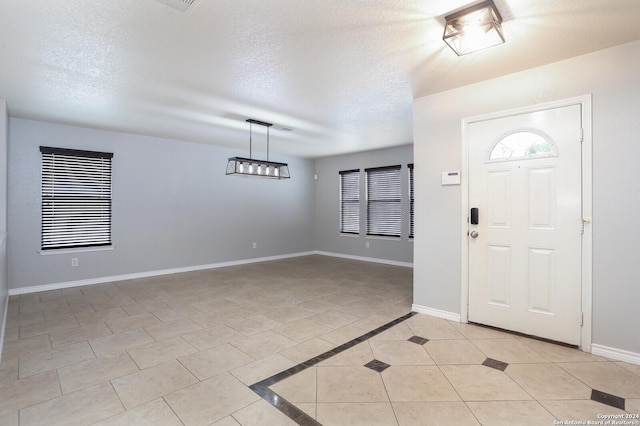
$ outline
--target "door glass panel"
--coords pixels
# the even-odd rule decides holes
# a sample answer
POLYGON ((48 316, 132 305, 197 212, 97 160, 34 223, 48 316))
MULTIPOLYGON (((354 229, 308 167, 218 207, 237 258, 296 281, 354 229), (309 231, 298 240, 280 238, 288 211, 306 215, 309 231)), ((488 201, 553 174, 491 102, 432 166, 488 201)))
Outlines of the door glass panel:
POLYGON ((530 130, 522 130, 507 134, 494 145, 490 152, 488 161, 509 161, 533 158, 550 157, 558 155, 555 144, 548 138, 537 132, 530 130))

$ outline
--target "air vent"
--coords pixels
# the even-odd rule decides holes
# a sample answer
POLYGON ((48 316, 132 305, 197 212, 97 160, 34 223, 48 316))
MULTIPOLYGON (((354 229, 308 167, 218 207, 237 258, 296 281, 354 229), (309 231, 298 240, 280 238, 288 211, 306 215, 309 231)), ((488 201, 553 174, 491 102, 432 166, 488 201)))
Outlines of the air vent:
POLYGON ((188 14, 197 6, 200 0, 156 0, 156 1, 165 5, 171 8, 183 13, 188 14))

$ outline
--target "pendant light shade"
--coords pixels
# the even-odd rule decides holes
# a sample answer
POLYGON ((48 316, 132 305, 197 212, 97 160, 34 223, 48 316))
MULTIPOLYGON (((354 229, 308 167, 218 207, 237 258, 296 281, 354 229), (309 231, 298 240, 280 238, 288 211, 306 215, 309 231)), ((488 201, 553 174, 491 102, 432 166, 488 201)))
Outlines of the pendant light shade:
POLYGON ((262 177, 276 179, 289 179, 290 175, 288 165, 289 164, 269 161, 269 129, 273 124, 251 119, 245 120, 250 123, 250 153, 249 158, 241 157, 232 157, 228 159, 226 171, 226 175, 238 175, 262 177), (267 142, 266 160, 252 159, 252 124, 264 126, 267 128, 267 142))
POLYGON ((505 41, 501 26, 502 20, 501 16, 492 0, 487 0, 468 7, 445 17, 445 25, 443 39, 452 50, 459 56, 504 43, 505 41))

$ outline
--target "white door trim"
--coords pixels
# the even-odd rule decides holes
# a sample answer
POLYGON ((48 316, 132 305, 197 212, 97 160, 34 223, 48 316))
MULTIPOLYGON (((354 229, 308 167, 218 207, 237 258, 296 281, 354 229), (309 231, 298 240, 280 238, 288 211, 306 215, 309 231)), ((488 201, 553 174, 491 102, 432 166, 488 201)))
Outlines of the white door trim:
POLYGON ((468 225, 467 220, 469 209, 469 125, 473 123, 573 105, 581 105, 583 135, 582 150, 582 216, 585 221, 582 242, 582 274, 581 279, 583 323, 581 334, 581 350, 591 353, 592 335, 592 103, 591 94, 587 95, 534 105, 465 118, 461 120, 462 132, 462 171, 461 194, 462 198, 461 225, 461 245, 462 249, 461 264, 461 322, 468 322, 469 286, 469 240, 467 236, 468 225))

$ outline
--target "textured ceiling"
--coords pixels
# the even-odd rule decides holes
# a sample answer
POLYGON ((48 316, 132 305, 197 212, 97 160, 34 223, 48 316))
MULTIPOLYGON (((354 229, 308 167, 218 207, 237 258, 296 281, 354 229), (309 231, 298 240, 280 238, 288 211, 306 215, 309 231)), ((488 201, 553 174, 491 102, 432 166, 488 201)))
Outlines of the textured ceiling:
POLYGON ((412 143, 412 102, 414 98, 639 39, 640 0, 494 0, 502 15, 507 44, 459 58, 442 42, 443 16, 472 2, 468 0, 267 0, 200 0, 189 13, 181 13, 155 0, 0 0, 0 97, 7 99, 10 116, 20 117, 233 147, 242 155, 248 148, 248 118, 275 123, 271 136, 271 152, 312 158, 412 143), (294 131, 276 130, 284 126, 294 131))

